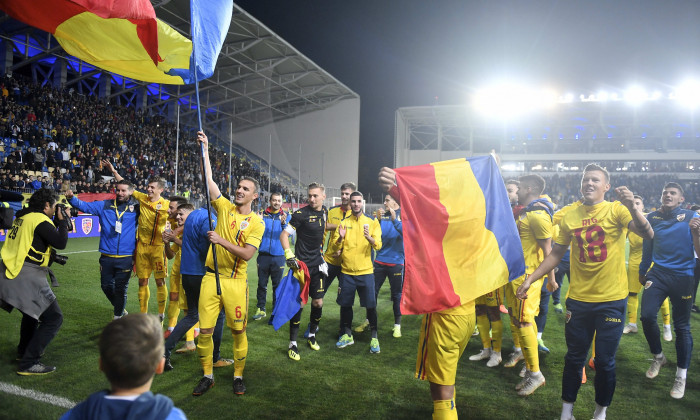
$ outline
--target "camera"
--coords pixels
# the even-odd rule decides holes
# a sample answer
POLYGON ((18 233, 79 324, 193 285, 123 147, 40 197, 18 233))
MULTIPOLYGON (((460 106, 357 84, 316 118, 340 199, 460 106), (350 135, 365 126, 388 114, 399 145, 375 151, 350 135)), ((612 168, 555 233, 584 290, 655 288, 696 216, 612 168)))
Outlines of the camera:
MULTIPOLYGON (((79 212, 78 208, 72 208, 74 207, 68 208, 64 204, 56 204, 56 213, 60 212, 67 227, 67 231, 72 231, 74 227, 71 218, 77 217, 79 212)), ((56 215, 54 215, 54 223, 58 222, 58 219, 56 215)))
POLYGON ((60 265, 64 265, 67 263, 68 257, 68 256, 58 254, 55 249, 52 249, 51 252, 49 259, 49 266, 53 264, 54 262, 60 265))

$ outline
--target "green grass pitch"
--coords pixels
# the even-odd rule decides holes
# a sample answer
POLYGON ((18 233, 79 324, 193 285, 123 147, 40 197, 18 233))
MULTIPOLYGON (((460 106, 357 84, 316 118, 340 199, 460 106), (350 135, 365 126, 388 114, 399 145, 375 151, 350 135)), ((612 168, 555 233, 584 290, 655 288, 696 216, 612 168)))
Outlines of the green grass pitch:
MULTIPOLYGON (((152 390, 169 396, 192 419, 241 418, 259 419, 278 418, 314 418, 400 419, 431 418, 432 407, 427 383, 413 379, 420 316, 403 316, 403 337, 397 340, 390 335, 393 318, 387 284, 381 291, 378 304, 381 354, 369 354, 370 333, 355 334, 355 345, 341 350, 335 348, 339 312, 334 300, 336 286, 335 282, 327 296, 318 339, 322 351, 314 352, 300 339, 301 362, 293 362, 286 357, 288 326, 276 332, 265 320, 248 322, 249 350, 245 373, 247 393, 239 398, 232 394, 232 367, 215 369, 216 386, 199 398, 190 394, 202 374, 196 354, 173 355, 175 370, 155 377, 152 390)), ((42 377, 17 377, 15 360, 20 314, 0 312, 0 382, 79 401, 108 384, 98 369, 97 341, 101 330, 112 318, 111 308, 99 287, 98 238, 69 240, 67 265, 54 267, 60 284, 55 290, 65 318, 62 328, 47 350, 43 361, 58 368, 56 373, 42 377)), ((544 338, 552 353, 541 358, 541 366, 548 383, 528 398, 518 398, 513 388, 519 382, 519 368, 487 368, 484 362, 470 362, 466 357, 479 351, 481 344, 478 336, 471 339, 458 368, 456 401, 460 418, 535 419, 554 419, 559 417, 562 367, 566 349, 563 335, 564 317, 551 310, 544 338)), ((695 372, 700 363, 697 350, 693 352, 685 399, 675 400, 668 396, 675 372, 675 343, 662 344, 670 362, 653 381, 644 376, 651 357, 640 327, 640 333, 623 337, 617 356, 617 388, 608 418, 694 418, 700 407, 700 382, 695 372)), ((66 409, 0 392, 0 419, 57 419, 66 409)), ((593 371, 587 369, 588 383, 582 385, 574 411, 577 418, 590 418, 594 409, 593 371)), ((254 314, 257 279, 254 258, 249 265, 250 315, 254 314)), ((127 308, 131 312, 138 312, 137 281, 132 277, 127 308)), ((232 340, 230 332, 225 329, 222 356, 232 359, 232 340)), ((512 350, 509 328, 505 327, 504 356, 512 350)), ((155 285, 151 280, 150 312, 156 313, 155 285)), ((355 307, 355 324, 364 319, 364 310, 355 307)), ((698 338, 698 314, 692 314, 693 332, 698 338)), ((302 330, 308 321, 309 312, 306 308, 302 320, 302 330)), ((271 286, 268 291, 268 314, 271 310, 271 286)))

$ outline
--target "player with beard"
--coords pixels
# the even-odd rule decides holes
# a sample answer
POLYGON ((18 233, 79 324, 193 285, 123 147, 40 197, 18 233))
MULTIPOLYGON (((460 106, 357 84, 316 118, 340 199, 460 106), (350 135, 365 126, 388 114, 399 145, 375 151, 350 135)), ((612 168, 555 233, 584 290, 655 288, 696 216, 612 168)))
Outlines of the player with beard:
POLYGON ((98 216, 101 229, 99 250, 101 254, 99 258, 101 285, 103 292, 112 305, 114 320, 126 314, 125 308, 127 297, 128 284, 132 269, 133 261, 132 257, 136 244, 136 236, 137 222, 139 215, 139 205, 132 199, 133 187, 130 183, 124 180, 119 180, 116 185, 114 200, 83 202, 70 190, 66 191, 65 195, 71 205, 83 212, 98 216))

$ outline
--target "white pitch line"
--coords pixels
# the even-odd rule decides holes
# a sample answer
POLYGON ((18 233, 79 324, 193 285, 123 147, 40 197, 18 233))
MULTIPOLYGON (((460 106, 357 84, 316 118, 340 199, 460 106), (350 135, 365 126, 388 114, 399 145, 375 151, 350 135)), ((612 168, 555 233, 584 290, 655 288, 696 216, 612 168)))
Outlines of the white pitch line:
POLYGON ((82 253, 99 252, 99 250, 88 250, 86 251, 81 251, 63 252, 58 252, 62 255, 66 255, 82 253))
POLYGON ((9 394, 29 398, 38 401, 48 403, 60 407, 68 409, 72 408, 77 404, 72 401, 57 396, 19 387, 15 385, 3 382, 0 382, 0 391, 9 394))

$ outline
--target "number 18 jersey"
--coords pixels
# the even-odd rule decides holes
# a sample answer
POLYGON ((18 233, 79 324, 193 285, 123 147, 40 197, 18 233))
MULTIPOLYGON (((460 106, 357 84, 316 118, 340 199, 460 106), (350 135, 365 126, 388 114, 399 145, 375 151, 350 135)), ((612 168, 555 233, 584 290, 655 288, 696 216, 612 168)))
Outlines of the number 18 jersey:
POLYGON ((569 298, 585 302, 603 302, 623 299, 629 294, 625 262, 625 244, 628 225, 632 219, 629 210, 619 202, 604 201, 592 206, 582 205, 566 214, 560 224, 561 230, 555 242, 561 245, 571 246, 570 267, 571 276, 570 281, 569 298))

